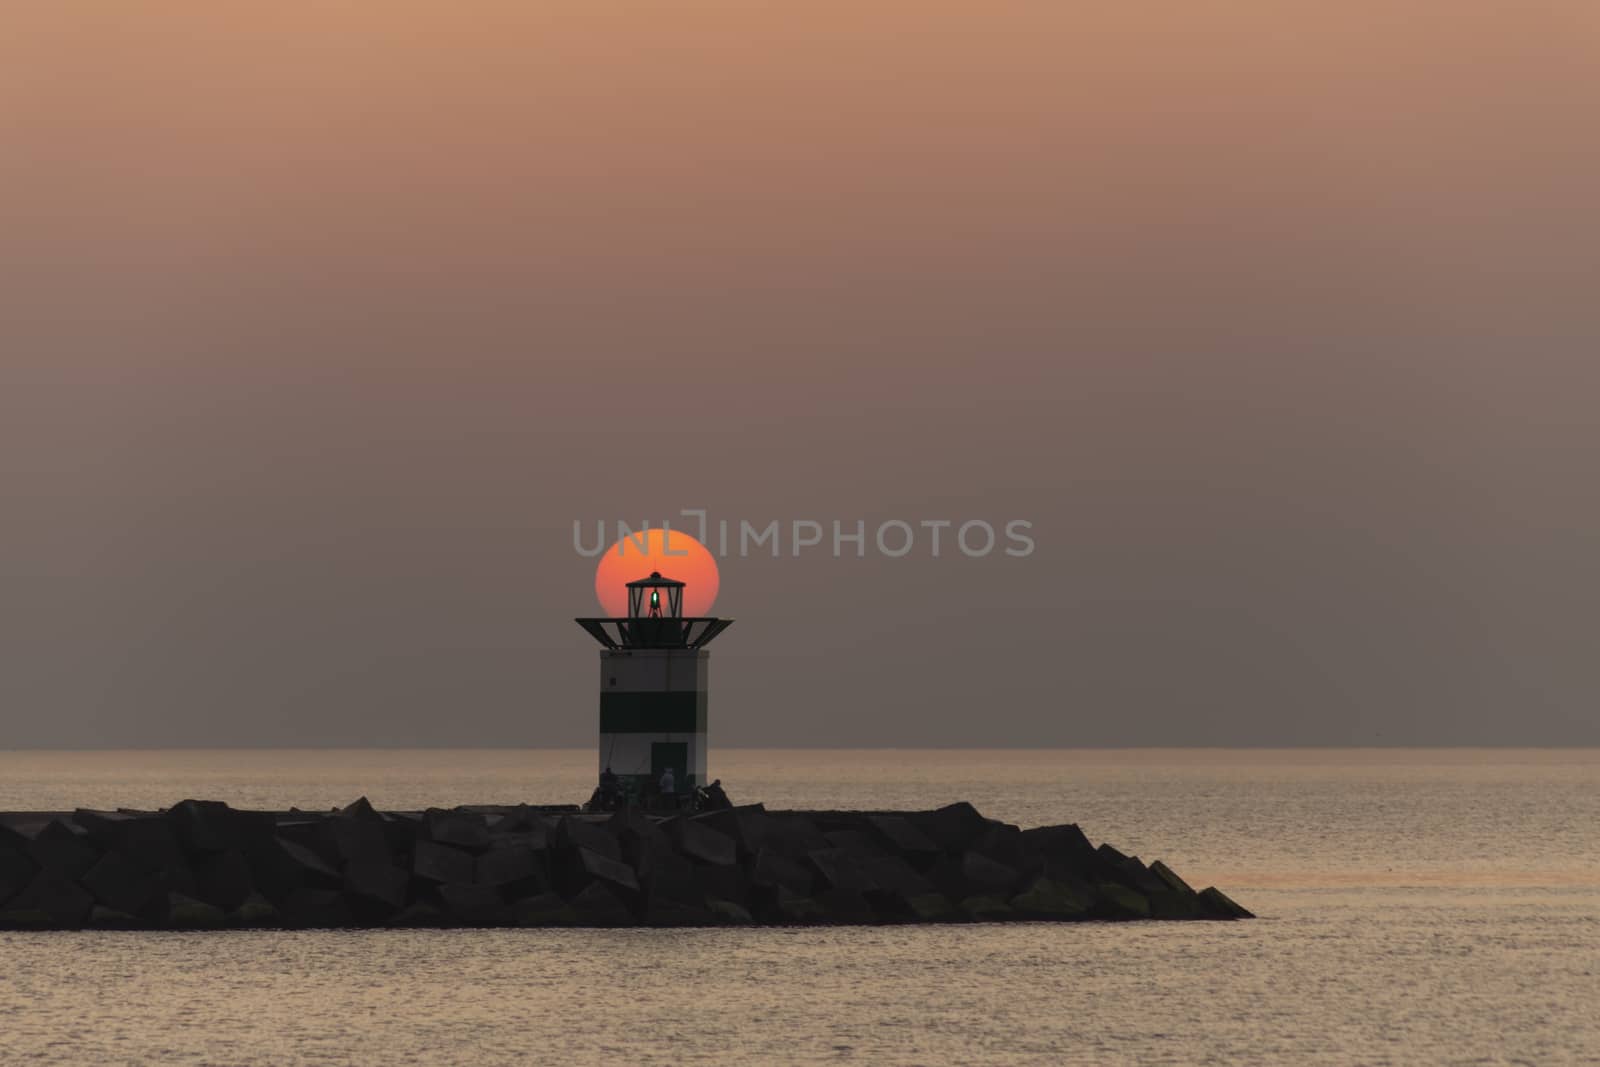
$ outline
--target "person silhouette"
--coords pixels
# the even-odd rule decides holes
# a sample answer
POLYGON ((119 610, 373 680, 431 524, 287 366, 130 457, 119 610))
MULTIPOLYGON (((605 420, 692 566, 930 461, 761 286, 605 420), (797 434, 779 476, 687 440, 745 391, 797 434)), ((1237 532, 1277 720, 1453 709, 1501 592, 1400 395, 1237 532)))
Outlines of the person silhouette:
POLYGON ((676 793, 673 768, 667 767, 664 771, 659 781, 659 790, 663 796, 672 796, 676 793))

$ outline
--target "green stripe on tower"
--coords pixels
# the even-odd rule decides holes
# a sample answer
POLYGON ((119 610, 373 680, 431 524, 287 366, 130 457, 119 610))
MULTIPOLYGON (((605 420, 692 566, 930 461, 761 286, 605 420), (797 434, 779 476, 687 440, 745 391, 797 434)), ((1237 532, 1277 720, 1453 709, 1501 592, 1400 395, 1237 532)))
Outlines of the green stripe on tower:
POLYGON ((600 733, 705 733, 707 723, 707 696, 704 691, 673 692, 601 692, 600 733))

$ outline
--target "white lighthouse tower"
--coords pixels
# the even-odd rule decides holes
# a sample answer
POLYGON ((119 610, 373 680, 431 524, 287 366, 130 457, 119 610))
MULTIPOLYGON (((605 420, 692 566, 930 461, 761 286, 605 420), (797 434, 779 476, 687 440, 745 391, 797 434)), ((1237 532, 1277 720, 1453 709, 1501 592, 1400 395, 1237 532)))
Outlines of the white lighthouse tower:
POLYGON ((599 769, 615 776, 624 795, 647 799, 656 795, 664 775, 670 769, 675 793, 686 794, 707 783, 708 643, 734 622, 730 619, 682 616, 684 582, 655 573, 627 583, 628 615, 623 618, 579 618, 574 620, 603 645, 600 652, 599 769))

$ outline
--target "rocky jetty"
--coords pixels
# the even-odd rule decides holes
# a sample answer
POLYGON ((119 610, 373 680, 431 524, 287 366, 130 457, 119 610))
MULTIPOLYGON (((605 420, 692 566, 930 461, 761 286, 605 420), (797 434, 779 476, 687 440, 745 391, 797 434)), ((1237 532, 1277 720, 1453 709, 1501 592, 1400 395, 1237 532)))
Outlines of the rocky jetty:
POLYGON ((686 926, 1248 918, 1250 914, 1214 887, 1196 892, 1168 867, 1093 845, 1075 824, 1024 829, 986 818, 965 802, 925 812, 768 811, 758 804, 699 814, 585 813, 571 807, 473 807, 380 813, 364 799, 328 813, 246 811, 212 801, 187 800, 161 812, 0 813, 0 929, 163 929, 385 927, 686 926))

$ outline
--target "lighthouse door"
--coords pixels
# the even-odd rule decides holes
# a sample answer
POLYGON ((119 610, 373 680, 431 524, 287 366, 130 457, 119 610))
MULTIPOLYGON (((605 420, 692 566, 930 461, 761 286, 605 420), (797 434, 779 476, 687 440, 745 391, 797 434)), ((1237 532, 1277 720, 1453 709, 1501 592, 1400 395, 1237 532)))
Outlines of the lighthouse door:
POLYGON ((672 768, 678 790, 684 790, 689 786, 688 762, 688 744, 684 742, 653 742, 651 746, 651 778, 657 782, 667 768, 672 768))

